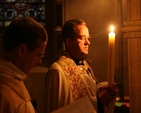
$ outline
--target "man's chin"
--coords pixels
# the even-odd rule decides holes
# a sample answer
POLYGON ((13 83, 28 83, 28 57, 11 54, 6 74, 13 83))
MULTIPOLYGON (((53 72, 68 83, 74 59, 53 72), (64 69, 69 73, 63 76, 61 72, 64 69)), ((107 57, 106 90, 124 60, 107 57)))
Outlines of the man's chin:
POLYGON ((85 55, 88 55, 88 51, 86 51, 82 53, 85 55))

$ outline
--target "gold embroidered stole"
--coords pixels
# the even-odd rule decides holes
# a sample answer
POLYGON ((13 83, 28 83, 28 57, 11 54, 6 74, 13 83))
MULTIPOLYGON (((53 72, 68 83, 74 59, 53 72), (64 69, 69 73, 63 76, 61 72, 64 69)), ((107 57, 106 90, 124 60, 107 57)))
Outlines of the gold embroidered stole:
MULTIPOLYGON (((65 56, 61 56, 57 61, 62 68, 68 81, 70 85, 71 90, 73 95, 73 99, 76 100, 81 98, 87 95, 88 95, 85 85, 80 75, 85 74, 87 73, 88 74, 86 71, 88 68, 91 69, 85 60, 84 63, 85 67, 84 65, 83 68, 81 68, 75 64, 75 62, 70 58, 65 56)), ((91 76, 93 76, 92 74, 91 76)))

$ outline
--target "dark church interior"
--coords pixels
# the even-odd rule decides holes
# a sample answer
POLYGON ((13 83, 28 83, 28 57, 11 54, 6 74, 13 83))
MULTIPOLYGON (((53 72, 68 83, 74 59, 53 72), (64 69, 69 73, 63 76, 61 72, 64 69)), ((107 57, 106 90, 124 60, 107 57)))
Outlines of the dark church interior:
POLYGON ((46 49, 44 58, 42 60, 42 64, 33 68, 31 75, 27 78, 24 82, 30 94, 34 104, 36 108, 39 113, 43 113, 44 91, 44 85, 46 73, 54 58, 60 49, 65 49, 64 44, 61 37, 62 37, 61 32, 64 22, 70 19, 77 18, 85 20, 89 29, 91 37, 91 42, 88 56, 92 59, 91 65, 93 70, 96 77, 100 82, 107 81, 108 55, 108 34, 110 31, 110 26, 113 25, 115 34, 115 48, 114 71, 114 80, 116 83, 119 91, 116 99, 114 113, 140 113, 141 109, 140 99, 141 91, 141 87, 139 83, 141 79, 141 70, 140 72, 141 64, 141 12, 141 0, 0 0, 0 57, 2 54, 2 45, 1 38, 6 28, 11 21, 14 16, 32 16, 36 20, 44 25, 48 33, 48 43, 46 49))

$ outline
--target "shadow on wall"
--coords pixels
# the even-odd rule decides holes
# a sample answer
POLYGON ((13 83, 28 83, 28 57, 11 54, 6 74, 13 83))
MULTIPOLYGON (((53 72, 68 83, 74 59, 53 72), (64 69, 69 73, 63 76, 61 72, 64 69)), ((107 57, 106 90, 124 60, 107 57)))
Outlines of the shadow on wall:
POLYGON ((32 102, 36 102, 36 106, 35 106, 38 113, 43 113, 43 109, 44 97, 44 92, 45 78, 48 68, 47 68, 40 66, 36 66, 38 67, 34 67, 31 74, 24 80, 25 85, 30 94, 32 101, 32 102))

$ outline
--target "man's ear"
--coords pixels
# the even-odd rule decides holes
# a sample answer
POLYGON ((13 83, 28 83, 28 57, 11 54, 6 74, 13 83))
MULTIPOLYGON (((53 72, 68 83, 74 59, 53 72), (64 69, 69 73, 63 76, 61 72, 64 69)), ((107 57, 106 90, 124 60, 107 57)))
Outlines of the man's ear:
POLYGON ((67 45, 71 45, 71 39, 70 38, 66 38, 66 43, 67 45))
POLYGON ((21 58, 24 54, 25 54, 27 50, 27 46, 25 44, 21 44, 18 48, 18 53, 21 58))

